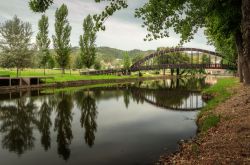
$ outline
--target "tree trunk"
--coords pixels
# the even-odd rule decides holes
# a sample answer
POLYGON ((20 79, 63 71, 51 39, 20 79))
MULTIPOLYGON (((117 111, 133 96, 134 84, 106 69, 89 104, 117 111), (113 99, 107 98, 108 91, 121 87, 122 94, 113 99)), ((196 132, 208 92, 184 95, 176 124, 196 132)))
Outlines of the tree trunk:
POLYGON ((176 70, 176 75, 179 76, 180 74, 180 69, 178 67, 176 70))
POLYGON ((18 66, 16 72, 17 70, 16 74, 18 78, 19 76, 19 69, 18 66))
POLYGON ((44 68, 44 76, 45 74, 45 66, 44 68))
POLYGON ((171 75, 172 77, 174 73, 174 69, 171 69, 171 75))
POLYGON ((237 31, 236 34, 235 39, 236 37, 236 44, 238 55, 238 64, 237 62, 238 66, 238 73, 240 80, 240 82, 243 82, 244 76, 243 78, 242 64, 243 52, 243 48, 242 33, 239 31, 237 31))
POLYGON ((62 68, 62 74, 65 74, 65 68, 62 68))
POLYGON ((248 85, 250 85, 250 1, 248 0, 242 0, 242 30, 243 48, 243 66, 242 70, 243 68, 244 83, 248 85))
POLYGON ((238 74, 241 84, 244 80, 242 66, 242 54, 240 55, 238 55, 238 65, 237 63, 238 69, 238 74))

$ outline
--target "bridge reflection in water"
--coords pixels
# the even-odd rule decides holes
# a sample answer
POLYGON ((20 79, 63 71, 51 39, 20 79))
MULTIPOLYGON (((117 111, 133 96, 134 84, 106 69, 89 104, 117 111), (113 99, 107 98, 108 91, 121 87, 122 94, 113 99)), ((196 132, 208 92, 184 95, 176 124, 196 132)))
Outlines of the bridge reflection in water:
POLYGON ((72 129, 73 125, 73 119, 77 119, 79 125, 84 131, 84 141, 90 148, 95 145, 96 135, 98 126, 97 122, 98 114, 98 102, 115 98, 123 97, 124 105, 128 108, 132 101, 138 104, 142 104, 147 103, 161 108, 167 111, 190 111, 199 110, 203 105, 199 91, 206 86, 205 82, 205 78, 188 78, 184 79, 169 79, 154 81, 136 82, 136 83, 112 85, 74 91, 61 91, 47 94, 42 91, 31 91, 32 95, 24 94, 7 94, 0 96, 0 134, 2 146, 1 150, 6 149, 11 152, 21 155, 28 151, 35 149, 35 141, 39 139, 45 151, 47 151, 54 147, 53 143, 54 137, 57 144, 57 153, 65 160, 69 159, 71 154, 70 146, 74 137, 72 129), (80 115, 79 118, 74 115, 75 111, 80 115), (8 97, 14 96, 13 99, 8 97))

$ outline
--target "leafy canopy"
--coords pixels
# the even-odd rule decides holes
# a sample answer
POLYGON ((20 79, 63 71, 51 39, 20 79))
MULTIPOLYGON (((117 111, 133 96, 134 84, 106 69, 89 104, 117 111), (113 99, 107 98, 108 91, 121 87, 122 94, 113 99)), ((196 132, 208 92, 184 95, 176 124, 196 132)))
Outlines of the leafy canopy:
POLYGON ((0 48, 1 52, 0 57, 1 65, 8 68, 12 67, 16 67, 17 69, 17 77, 18 75, 18 70, 22 68, 27 67, 31 65, 31 56, 33 55, 34 51, 33 47, 31 43, 31 37, 33 33, 32 31, 31 24, 27 23, 28 22, 23 22, 16 16, 14 16, 12 20, 8 20, 0 25, 0 48))

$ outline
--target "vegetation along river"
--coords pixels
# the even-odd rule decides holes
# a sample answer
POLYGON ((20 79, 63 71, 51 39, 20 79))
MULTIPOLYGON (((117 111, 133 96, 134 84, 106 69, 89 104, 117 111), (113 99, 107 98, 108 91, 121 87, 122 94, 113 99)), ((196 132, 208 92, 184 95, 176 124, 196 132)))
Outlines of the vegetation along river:
POLYGON ((98 87, 69 90, 60 90, 30 91, 20 93, 4 94, 0 94, 0 160, 6 165, 29 165, 62 164, 73 165, 77 164, 98 165, 108 165, 151 164, 159 159, 160 154, 175 152, 178 148, 178 141, 182 139, 186 139, 195 135, 197 128, 195 121, 198 110, 205 105, 201 98, 200 90, 207 86, 204 78, 187 78, 185 79, 169 79, 153 81, 138 82, 126 84, 106 85, 101 85, 98 87))

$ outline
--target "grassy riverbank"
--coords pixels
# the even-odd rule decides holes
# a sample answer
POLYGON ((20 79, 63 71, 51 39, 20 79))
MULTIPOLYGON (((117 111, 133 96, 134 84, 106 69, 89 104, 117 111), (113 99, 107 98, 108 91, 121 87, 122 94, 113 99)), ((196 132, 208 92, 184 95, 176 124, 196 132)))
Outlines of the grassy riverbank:
POLYGON ((198 116, 197 123, 198 123, 198 127, 200 132, 205 132, 212 127, 217 125, 217 124, 220 120, 220 116, 218 116, 213 113, 213 109, 223 102, 229 98, 233 95, 233 91, 231 89, 238 84, 238 80, 239 79, 230 77, 231 78, 219 78, 217 83, 214 85, 204 90, 203 90, 202 94, 211 96, 212 99, 208 101, 206 105, 201 111, 198 116))
MULTIPOLYGON (((61 71, 59 70, 54 70, 48 69, 47 68, 45 76, 43 69, 26 69, 22 71, 21 72, 20 76, 25 77, 39 76, 43 76, 54 77, 54 79, 49 79, 48 78, 47 83, 58 82, 76 81, 81 80, 95 80, 114 79, 125 79, 136 78, 139 76, 135 73, 133 74, 128 76, 106 75, 81 75, 80 76, 79 71, 71 71, 67 70, 65 74, 61 74, 61 71)), ((16 77, 16 70, 6 70, 0 69, 0 75, 10 75, 10 77, 16 77)), ((149 77, 160 76, 158 75, 148 74, 144 74, 143 77, 149 77)))
POLYGON ((222 78, 224 79, 219 79, 217 84, 204 90, 202 93, 212 95, 213 97, 207 104, 200 113, 198 117, 197 122, 199 128, 199 132, 196 137, 181 144, 179 152, 172 155, 162 156, 159 163, 164 165, 169 164, 250 164, 250 143, 249 139, 250 135, 250 122, 249 124, 250 116, 250 87, 241 85, 236 78, 222 78))

